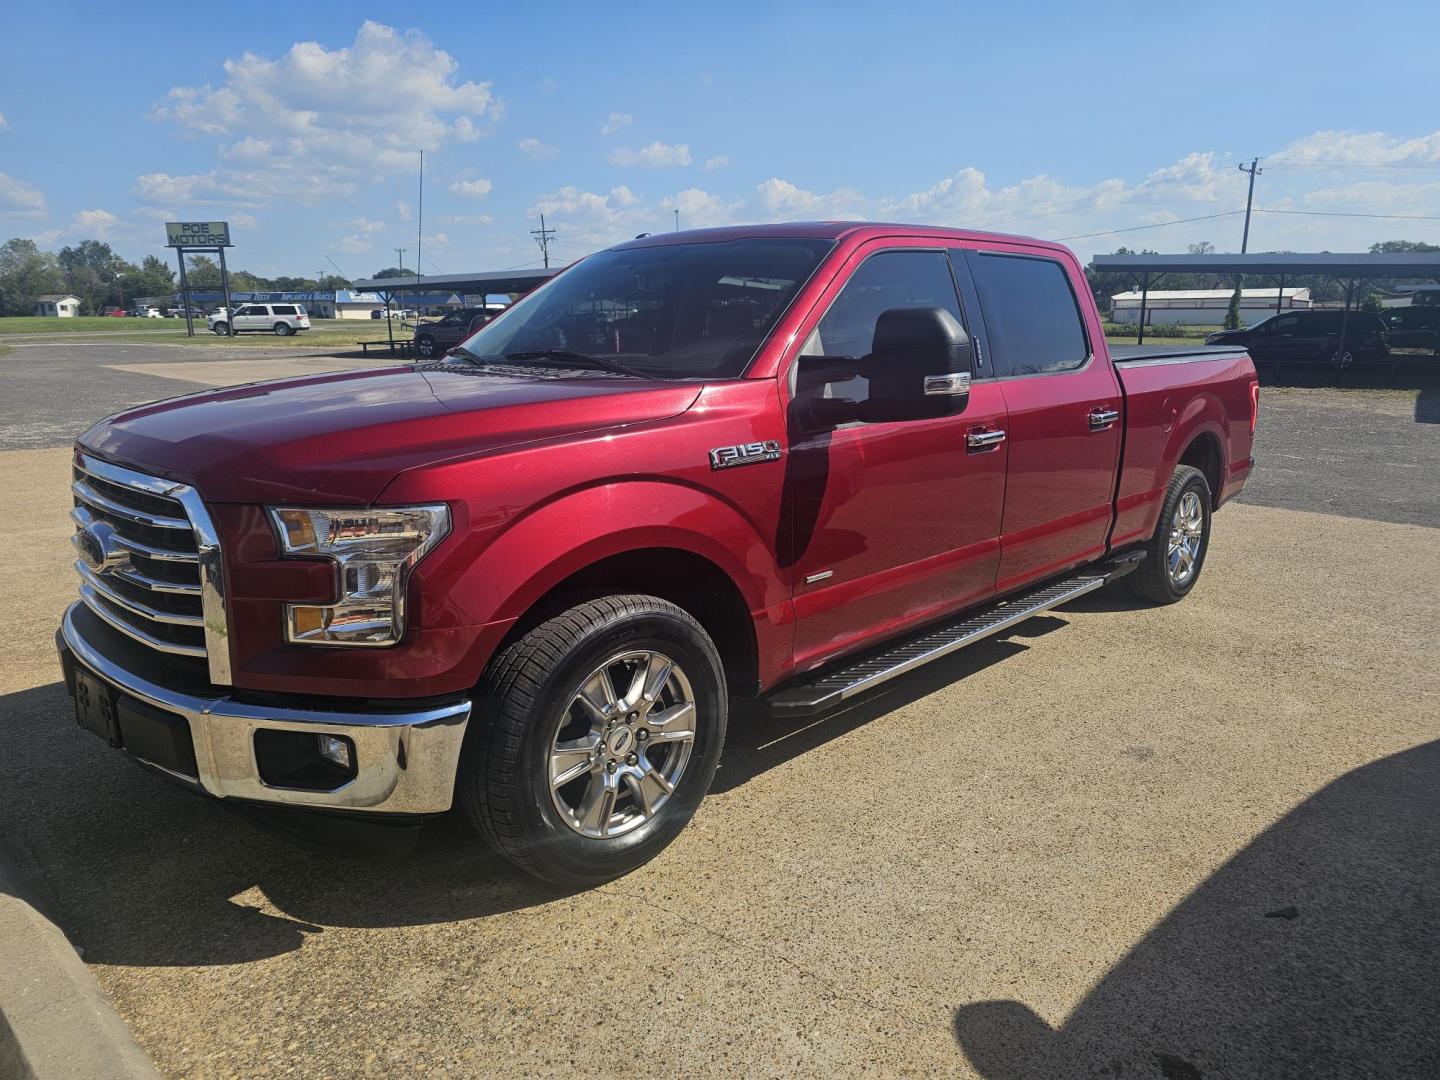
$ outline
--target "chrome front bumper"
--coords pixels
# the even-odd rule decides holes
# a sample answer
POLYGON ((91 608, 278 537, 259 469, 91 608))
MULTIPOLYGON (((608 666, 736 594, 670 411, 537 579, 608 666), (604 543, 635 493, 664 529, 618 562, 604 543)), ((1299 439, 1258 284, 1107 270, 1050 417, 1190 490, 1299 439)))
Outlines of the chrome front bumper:
POLYGON ((182 717, 188 724, 193 742, 198 777, 161 770, 214 797, 307 808, 398 814, 439 814, 451 806, 460 751, 470 713, 470 702, 461 701, 410 711, 335 711, 250 704, 225 695, 199 694, 159 684, 106 656, 85 634, 80 621, 90 613, 78 602, 66 610, 59 637, 78 663, 115 689, 157 709, 182 717), (270 786, 262 780, 255 750, 255 731, 265 729, 345 736, 353 741, 357 775, 337 789, 325 791, 270 786))

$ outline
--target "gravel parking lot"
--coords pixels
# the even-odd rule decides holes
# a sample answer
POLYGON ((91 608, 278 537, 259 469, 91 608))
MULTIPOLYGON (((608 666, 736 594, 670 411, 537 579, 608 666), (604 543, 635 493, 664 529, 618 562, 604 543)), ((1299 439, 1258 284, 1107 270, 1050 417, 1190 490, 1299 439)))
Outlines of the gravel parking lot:
MULTIPOLYGON (((749 708, 736 715, 715 788, 690 828, 658 861, 602 889, 568 895, 519 877, 451 817, 427 825, 414 854, 389 860, 326 851, 275 836, 130 766, 74 725, 50 638, 72 593, 66 482, 69 439, 95 417, 128 401, 196 390, 221 374, 156 346, 127 346, 124 355, 77 346, 41 364, 34 347, 0 358, 0 533, 12 557, 1 563, 0 844, 49 894, 71 938, 155 1064, 168 1076, 909 1075, 1020 1077, 1405 1077, 1440 1074, 1440 782, 1440 484, 1440 408, 1424 394, 1400 391, 1265 390, 1256 476, 1244 499, 1219 513, 1204 578, 1182 605, 1141 610, 1105 590, 814 721, 782 725, 749 708)), ((289 352, 254 362, 315 371, 334 360, 289 352)))

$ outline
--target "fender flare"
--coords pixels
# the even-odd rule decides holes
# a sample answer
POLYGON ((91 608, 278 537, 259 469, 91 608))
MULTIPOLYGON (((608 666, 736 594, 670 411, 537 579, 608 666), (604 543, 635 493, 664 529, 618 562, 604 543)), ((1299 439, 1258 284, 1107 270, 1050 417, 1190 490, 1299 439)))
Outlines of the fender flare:
POLYGON ((521 617, 557 585, 581 570, 608 557, 642 549, 671 548, 701 557, 718 567, 736 586, 750 612, 757 612, 788 600, 770 542, 735 507, 694 487, 669 481, 639 480, 598 485, 573 491, 529 511, 511 523, 487 545, 456 582, 454 599, 478 622, 512 621, 521 617))

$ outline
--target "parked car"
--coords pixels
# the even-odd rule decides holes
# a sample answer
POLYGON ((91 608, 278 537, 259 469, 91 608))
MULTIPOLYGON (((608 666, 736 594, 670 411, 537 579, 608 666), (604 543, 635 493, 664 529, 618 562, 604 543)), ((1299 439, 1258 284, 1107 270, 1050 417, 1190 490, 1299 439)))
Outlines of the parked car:
POLYGON ((116 307, 107 307, 102 310, 102 315, 106 317, 126 317, 127 313, 124 308, 116 307))
MULTIPOLYGON (((808 716, 1118 579, 1147 603, 1179 602, 1193 589, 1206 561, 1213 511, 1240 492, 1251 470, 1259 388, 1250 356, 1235 347, 1111 351, 1079 261, 1056 243, 930 227, 825 222, 653 235, 578 261, 484 327, 444 362, 361 370, 203 392, 118 413, 80 436, 73 461, 80 598, 64 615, 57 646, 81 724, 146 766, 214 798, 410 823, 458 805, 497 850, 530 872, 574 887, 633 870, 665 847, 693 816, 717 769, 731 698, 763 696, 775 714, 808 716)), ((1095 697, 1102 704, 1114 674, 1095 669, 1095 697)))
POLYGON ((130 317, 147 318, 162 318, 161 312, 156 308, 147 306, 143 307, 136 306, 129 313, 130 317))
MULTIPOLYGON (((187 312, 184 307, 173 307, 166 310, 166 318, 187 318, 187 312)), ((188 315, 192 318, 206 318, 205 313, 197 308, 191 308, 188 315)))
POLYGON ((482 307, 465 307, 447 314, 438 320, 419 323, 415 328, 413 339, 415 353, 422 358, 433 358, 441 355, 468 337, 487 322, 495 314, 482 307))
POLYGON ((1357 360, 1370 361, 1384 359, 1389 354, 1388 335, 1384 324, 1376 314, 1356 311, 1345 312, 1327 309, 1276 313, 1244 329, 1215 332, 1204 338, 1207 344, 1227 344, 1247 348, 1256 363, 1329 363, 1338 368, 1348 367, 1357 360), (1342 322, 1344 326, 1344 346, 1341 345, 1342 322))
POLYGON ((1390 349, 1410 352, 1440 352, 1440 306, 1407 306, 1387 309, 1381 317, 1387 327, 1390 349))
MULTIPOLYGON (((279 336, 291 335, 310 328, 311 324, 305 307, 294 304, 245 304, 236 309, 233 319, 235 332, 254 331, 271 332, 279 336)), ((207 320, 209 328, 218 335, 228 335, 231 317, 221 308, 207 320)))

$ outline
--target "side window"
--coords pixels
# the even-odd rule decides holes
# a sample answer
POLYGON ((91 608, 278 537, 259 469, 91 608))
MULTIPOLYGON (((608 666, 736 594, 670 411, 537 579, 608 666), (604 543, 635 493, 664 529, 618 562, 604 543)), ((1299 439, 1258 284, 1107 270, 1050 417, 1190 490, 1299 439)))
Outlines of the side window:
POLYGON ((1298 335, 1299 318, 1295 316, 1277 318, 1271 328, 1271 332, 1280 337, 1293 337, 1298 335))
POLYGON ((278 316, 282 315, 289 316, 293 316, 297 314, 295 306, 291 305, 276 305, 271 309, 274 314, 278 316))
POLYGON ((1033 257, 975 253, 969 261, 995 351, 999 354, 998 374, 1015 375, 1062 372, 1083 366, 1090 354, 1078 303, 1063 266, 1054 260, 1033 257))
POLYGON ((964 321, 946 255, 939 251, 902 250, 882 252, 871 256, 856 269, 802 348, 802 356, 864 357, 872 351, 873 336, 879 316, 888 309, 906 307, 940 307, 950 312, 963 327, 964 321))

